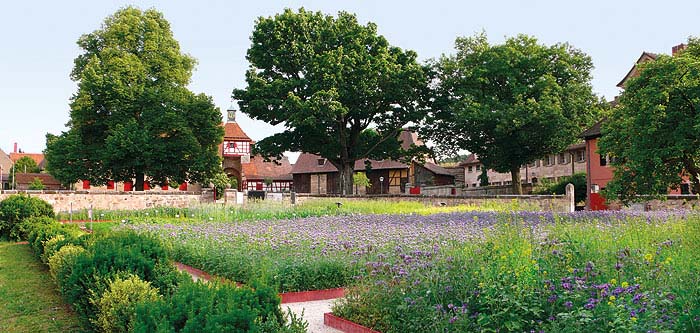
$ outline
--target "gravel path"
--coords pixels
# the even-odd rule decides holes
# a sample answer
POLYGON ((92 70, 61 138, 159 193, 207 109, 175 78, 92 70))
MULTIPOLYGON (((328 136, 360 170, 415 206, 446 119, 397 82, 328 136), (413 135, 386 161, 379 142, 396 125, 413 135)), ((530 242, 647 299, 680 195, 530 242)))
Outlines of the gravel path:
POLYGON ((309 333, 342 333, 342 332, 324 325, 324 313, 331 312, 331 306, 336 299, 332 299, 330 300, 313 301, 307 302, 289 303, 281 304, 282 309, 286 311, 288 308, 297 315, 301 315, 302 311, 304 312, 303 318, 309 323, 308 330, 309 333))

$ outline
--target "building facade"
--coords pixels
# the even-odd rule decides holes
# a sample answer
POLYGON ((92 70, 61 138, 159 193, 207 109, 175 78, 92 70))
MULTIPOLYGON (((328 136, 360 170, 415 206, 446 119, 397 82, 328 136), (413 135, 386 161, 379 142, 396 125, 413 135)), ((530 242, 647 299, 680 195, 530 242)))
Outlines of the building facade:
MULTIPOLYGON (((561 177, 570 176, 575 173, 586 172, 586 164, 585 143, 578 143, 567 147, 564 151, 557 154, 552 154, 527 165, 522 166, 520 171, 521 179, 521 184, 525 184, 536 185, 544 180, 557 182, 561 177)), ((471 154, 460 164, 464 169, 465 188, 481 187, 480 176, 482 172, 483 165, 475 154, 471 154)), ((489 185, 512 185, 512 178, 510 173, 501 173, 491 170, 487 170, 489 185)))

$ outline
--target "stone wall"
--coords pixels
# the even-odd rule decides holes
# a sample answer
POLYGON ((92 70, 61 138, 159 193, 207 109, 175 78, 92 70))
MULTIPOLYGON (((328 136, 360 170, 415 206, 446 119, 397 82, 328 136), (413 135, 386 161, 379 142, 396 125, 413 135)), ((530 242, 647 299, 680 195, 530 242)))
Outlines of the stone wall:
MULTIPOLYGON (((110 210, 135 210, 161 206, 176 207, 188 207, 194 204, 207 201, 205 193, 193 192, 168 191, 158 192, 118 192, 110 191, 106 192, 80 191, 27 191, 26 193, 31 196, 40 198, 50 203, 56 212, 67 212, 72 209, 74 211, 83 210, 88 208, 110 210)), ((0 195, 0 200, 4 199, 16 191, 6 191, 0 195)))
POLYGON ((655 199, 636 203, 632 203, 626 206, 621 204, 620 202, 613 202, 608 204, 608 208, 611 210, 622 210, 645 211, 674 210, 700 210, 700 195, 668 195, 664 198, 660 199, 655 199))

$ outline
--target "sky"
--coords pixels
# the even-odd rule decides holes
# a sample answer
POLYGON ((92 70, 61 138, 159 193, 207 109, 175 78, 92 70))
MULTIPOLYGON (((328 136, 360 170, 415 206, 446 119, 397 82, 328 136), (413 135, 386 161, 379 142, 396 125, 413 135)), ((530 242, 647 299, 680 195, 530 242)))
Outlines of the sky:
MULTIPOLYGON (((100 28, 102 21, 121 7, 132 5, 143 9, 154 8, 164 13, 182 50, 199 60, 190 85, 192 92, 209 94, 223 113, 231 104, 231 93, 234 88, 245 88, 244 74, 249 65, 245 57, 256 18, 271 16, 287 8, 304 8, 329 14, 345 11, 356 14, 361 23, 373 22, 392 45, 416 51, 422 61, 453 53, 455 38, 485 31, 492 43, 500 43, 506 38, 522 33, 537 37, 541 43, 550 44, 566 41, 591 56, 595 66, 592 84, 595 92, 611 101, 620 91, 615 86, 626 74, 643 51, 670 54, 672 46, 686 41, 689 36, 700 36, 700 27, 696 23, 700 13, 700 1, 629 1, 625 0, 555 1, 439 1, 366 1, 205 1, 47 1, 6 1, 0 13, 0 148, 9 153, 16 141, 23 152, 41 152, 45 147, 45 133, 61 134, 69 117, 69 100, 78 88, 69 76, 74 60, 81 52, 75 43, 80 36, 100 28)), ((239 113, 236 120, 252 139, 257 141, 284 129, 253 120, 239 113)))

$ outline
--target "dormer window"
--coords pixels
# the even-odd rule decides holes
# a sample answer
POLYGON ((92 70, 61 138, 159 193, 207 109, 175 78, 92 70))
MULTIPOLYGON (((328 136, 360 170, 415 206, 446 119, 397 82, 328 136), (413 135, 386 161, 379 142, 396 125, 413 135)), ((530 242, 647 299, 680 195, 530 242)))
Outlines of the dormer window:
POLYGON ((324 158, 320 158, 318 159, 317 160, 317 164, 320 168, 320 166, 324 166, 326 161, 326 159, 324 158))

